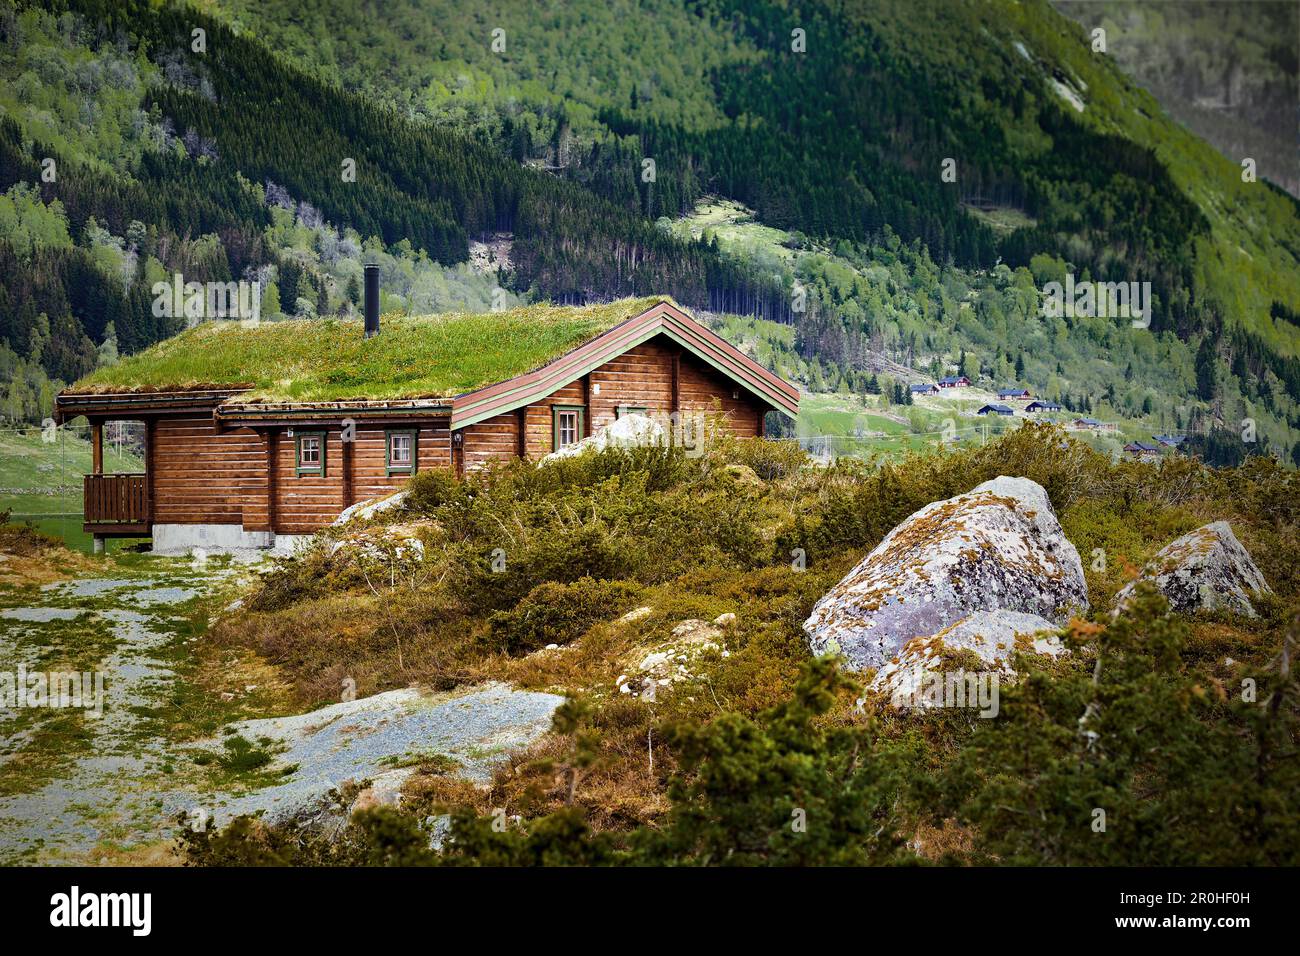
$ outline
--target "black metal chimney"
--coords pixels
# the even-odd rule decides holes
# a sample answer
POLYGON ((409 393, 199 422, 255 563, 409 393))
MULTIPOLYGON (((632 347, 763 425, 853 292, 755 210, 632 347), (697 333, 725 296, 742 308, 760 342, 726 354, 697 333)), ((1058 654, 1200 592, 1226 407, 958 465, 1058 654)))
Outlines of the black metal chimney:
POLYGON ((380 274, 378 264, 366 264, 364 268, 364 295, 365 337, 369 338, 378 334, 380 330, 379 318, 380 312, 380 274))

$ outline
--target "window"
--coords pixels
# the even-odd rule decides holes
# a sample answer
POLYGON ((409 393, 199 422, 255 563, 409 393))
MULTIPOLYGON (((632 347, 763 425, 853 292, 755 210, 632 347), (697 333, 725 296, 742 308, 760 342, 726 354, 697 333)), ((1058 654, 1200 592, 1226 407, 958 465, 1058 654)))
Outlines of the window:
POLYGON ((325 476, 326 440, 324 432, 297 432, 295 436, 296 460, 296 474, 301 475, 325 476))
POLYGON ((631 415, 640 415, 644 416, 648 415, 648 409, 645 407, 623 406, 616 406, 616 420, 631 415))
POLYGON ((557 450, 576 443, 583 437, 583 426, 585 410, 582 406, 553 406, 553 449, 557 450))
POLYGON ((386 433, 386 475, 410 475, 416 471, 418 459, 416 430, 391 430, 386 433))

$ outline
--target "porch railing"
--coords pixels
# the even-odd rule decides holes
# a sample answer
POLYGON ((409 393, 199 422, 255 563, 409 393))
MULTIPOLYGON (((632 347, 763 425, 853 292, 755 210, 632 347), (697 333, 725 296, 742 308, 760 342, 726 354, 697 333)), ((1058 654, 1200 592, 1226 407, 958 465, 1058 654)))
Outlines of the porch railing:
POLYGON ((149 523, 149 504, 145 474, 92 474, 84 476, 84 520, 86 524, 116 524, 133 525, 149 523))

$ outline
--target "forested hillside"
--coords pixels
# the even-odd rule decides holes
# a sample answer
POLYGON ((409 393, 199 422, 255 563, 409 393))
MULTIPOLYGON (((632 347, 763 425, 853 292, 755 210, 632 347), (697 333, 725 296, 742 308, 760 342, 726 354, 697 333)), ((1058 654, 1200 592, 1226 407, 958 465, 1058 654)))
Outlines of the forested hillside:
POLYGON ((1052 0, 1055 7, 1090 30, 1099 27, 1106 31, 1110 51, 1122 68, 1154 93, 1175 118, 1224 152, 1230 159, 1245 156, 1256 158, 1260 169, 1273 181, 1300 197, 1300 162, 1295 143, 1295 107, 1300 94, 1300 5, 1284 0, 1258 0, 1249 4, 1228 0, 1180 0, 1157 3, 1135 3, 1130 0, 1052 0))
POLYGON ((0 2, 0 339, 8 418, 39 418, 54 385, 175 331, 179 320, 153 315, 151 287, 177 271, 194 280, 260 279, 263 316, 331 314, 356 307, 362 261, 382 263, 387 307, 412 312, 539 298, 573 302, 666 292, 690 307, 757 318, 753 344, 806 384, 862 390, 882 357, 932 375, 968 365, 989 382, 1019 380, 1043 394, 1185 427, 1235 434, 1246 417, 1258 424, 1257 449, 1292 457, 1300 440, 1300 224, 1295 202, 1265 182, 1243 182, 1239 167, 1178 126, 1072 23, 1040 2, 805 3, 648 0, 594 6, 497 0, 465 9, 441 0, 165 3, 64 0, 40 5, 0 2), (1149 330, 1106 319, 1043 319, 1037 306, 1041 285, 1070 273, 1095 280, 1151 282, 1155 306, 1149 330), (720 241, 716 230, 683 228, 714 195, 743 204, 781 236, 781 247, 720 241), (486 269, 471 259, 471 242, 506 235, 509 258, 486 269))

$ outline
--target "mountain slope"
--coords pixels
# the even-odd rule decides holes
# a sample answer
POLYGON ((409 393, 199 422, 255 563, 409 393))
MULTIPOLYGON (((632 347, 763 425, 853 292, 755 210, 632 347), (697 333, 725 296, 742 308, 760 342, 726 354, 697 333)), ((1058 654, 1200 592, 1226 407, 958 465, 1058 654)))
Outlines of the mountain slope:
POLYGON ((1272 302, 1300 303, 1300 224, 1295 205, 1260 184, 1242 184, 1238 170, 1175 123, 1105 55, 1092 53, 1082 29, 1041 2, 934 0, 781 6, 758 2, 671 3, 613 3, 575 15, 563 5, 494 0, 463 16, 447 0, 406 0, 355 7, 340 0, 316 0, 305 16, 299 4, 217 0, 208 5, 320 74, 439 124, 469 130, 518 152, 522 137, 533 154, 617 201, 629 202, 626 183, 604 172, 610 153, 634 171, 642 155, 656 158, 659 180, 632 200, 650 214, 686 214, 704 192, 718 192, 754 207, 761 221, 818 235, 860 239, 885 220, 906 238, 920 234, 937 258, 951 252, 962 262, 989 264, 992 240, 958 215, 958 199, 992 195, 1027 208, 1040 224, 996 249, 1014 266, 1035 252, 1054 251, 1109 278, 1142 277, 1163 285, 1164 322, 1187 335, 1219 321, 1241 324, 1287 355, 1296 353, 1296 337, 1268 320, 1272 302), (958 162, 957 195, 945 195, 937 173, 945 156, 958 162), (807 53, 790 52, 790 31, 806 30, 807 53), (492 50, 492 30, 505 30, 506 50, 492 50), (638 148, 620 155, 617 135, 638 148), (1079 88, 1083 110, 1076 110, 1070 88, 1079 88))
POLYGON ((687 305, 793 324, 800 370, 857 383, 879 354, 933 374, 973 360, 977 374, 1164 417, 1181 427, 1229 427, 1248 417, 1283 455, 1300 441, 1300 224, 1296 204, 1264 183, 1241 183, 1238 168, 1173 122, 1045 0, 782 5, 761 0, 620 0, 596 7, 495 0, 466 12, 443 0, 268 2, 209 0, 199 6, 66 0, 60 19, 25 5, 2 16, 5 131, 0 138, 0 189, 28 189, 9 197, 21 225, 0 238, 0 254, 28 277, 10 284, 0 329, 16 360, 66 381, 87 370, 101 341, 128 352, 175 330, 149 311, 149 284, 177 269, 201 281, 256 277, 275 292, 264 314, 321 315, 353 309, 361 259, 381 260, 389 306, 412 311, 480 307, 499 283, 513 296, 573 302, 667 292, 687 305), (1037 311, 1037 289, 1068 272, 1107 281, 1151 281, 1157 305, 1150 330, 1108 320, 1047 321, 1037 311), (713 193, 743 203, 809 257, 718 243, 716 233, 667 228, 713 193), (468 263, 471 240, 507 233, 508 265, 497 271, 468 263), (40 161, 59 158, 60 182, 42 183, 40 161), (120 286, 76 278, 117 272, 120 286), (194 27, 207 30, 204 50, 191 48, 194 27), (346 160, 356 161, 355 182, 340 174, 346 160), (951 159, 955 183, 940 176, 951 159))

